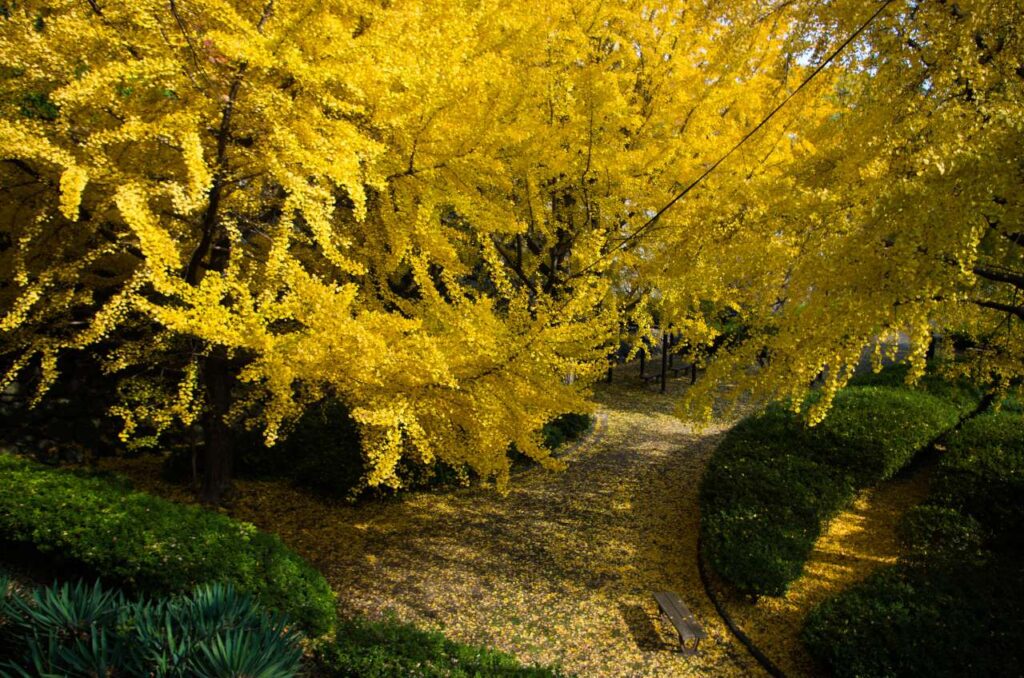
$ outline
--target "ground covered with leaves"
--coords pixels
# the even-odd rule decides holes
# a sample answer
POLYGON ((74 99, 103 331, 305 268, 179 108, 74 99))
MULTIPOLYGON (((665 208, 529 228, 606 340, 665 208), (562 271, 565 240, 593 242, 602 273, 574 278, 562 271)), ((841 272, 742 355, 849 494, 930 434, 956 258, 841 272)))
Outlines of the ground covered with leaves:
MULTIPOLYGON (((600 408, 593 432, 580 444, 566 451, 568 470, 557 474, 534 468, 516 476, 507 497, 485 488, 413 493, 395 499, 351 505, 319 498, 279 482, 241 481, 231 514, 277 534, 320 569, 337 592, 342 614, 380 617, 393 612, 399 619, 444 630, 450 638, 505 650, 527 663, 560 664, 567 672, 587 676, 751 675, 760 669, 721 623, 703 589, 697 568, 698 488, 705 462, 720 438, 723 425, 697 430, 671 414, 683 382, 675 379, 664 396, 626 376, 597 392, 600 408), (652 593, 661 589, 679 592, 709 633, 698 657, 682 656, 671 628, 660 622, 652 593)), ((185 498, 185 491, 156 481, 153 467, 123 462, 115 465, 152 491, 185 498)))

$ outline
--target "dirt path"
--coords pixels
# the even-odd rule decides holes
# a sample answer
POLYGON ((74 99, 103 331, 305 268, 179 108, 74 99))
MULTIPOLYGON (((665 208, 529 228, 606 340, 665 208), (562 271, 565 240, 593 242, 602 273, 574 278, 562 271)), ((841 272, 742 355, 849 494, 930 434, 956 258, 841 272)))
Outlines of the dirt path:
POLYGON ((232 514, 276 533, 320 568, 338 593, 341 612, 380 615, 392 609, 400 619, 440 628, 455 639, 497 647, 531 663, 560 664, 568 671, 585 677, 616 676, 653 677, 759 675, 758 667, 721 624, 703 590, 696 565, 697 496, 701 472, 720 435, 721 428, 697 432, 670 414, 673 397, 615 384, 600 391, 599 431, 568 454, 569 469, 561 474, 532 469, 515 477, 507 497, 483 488, 407 495, 399 500, 352 506, 324 501, 278 483, 243 481, 232 514), (657 617, 652 591, 678 591, 710 634, 698 658, 683 657, 657 617))

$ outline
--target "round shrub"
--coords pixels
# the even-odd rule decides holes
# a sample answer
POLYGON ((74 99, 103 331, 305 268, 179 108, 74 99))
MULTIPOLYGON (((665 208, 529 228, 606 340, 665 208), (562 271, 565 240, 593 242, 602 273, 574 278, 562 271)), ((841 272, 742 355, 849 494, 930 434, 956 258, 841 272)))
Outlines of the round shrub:
POLYGON ((933 483, 933 494, 935 502, 965 513, 975 518, 993 538, 1003 541, 1019 540, 1019 534, 1024 528, 1024 414, 1003 411, 984 414, 967 420, 947 442, 947 452, 943 457, 933 483))
POLYGON ((930 363, 926 372, 911 388, 907 386, 906 381, 909 371, 909 364, 905 362, 888 365, 878 372, 867 372, 856 375, 849 383, 849 387, 862 386, 883 386, 923 392, 938 397, 955 406, 963 414, 967 414, 975 409, 981 401, 983 395, 980 388, 965 378, 949 379, 942 376, 940 372, 942 368, 930 363))
POLYGON ((850 387, 839 393, 829 414, 817 427, 813 435, 815 451, 830 465, 841 467, 854 476, 858 487, 866 487, 891 477, 902 468, 924 447, 957 424, 960 414, 956 406, 935 396, 912 389, 880 387, 850 387))
POLYGON ((1017 677, 1024 658, 1024 590, 1019 563, 1006 567, 972 565, 925 569, 906 565, 885 568, 811 611, 801 637, 813 658, 837 678, 875 676, 919 676, 928 678, 972 676, 1017 677))
POLYGON ((982 545, 981 527, 976 520, 955 510, 939 506, 926 505, 916 507, 907 512, 898 527, 898 533, 906 559, 920 563, 953 560, 961 561, 978 558, 982 545))

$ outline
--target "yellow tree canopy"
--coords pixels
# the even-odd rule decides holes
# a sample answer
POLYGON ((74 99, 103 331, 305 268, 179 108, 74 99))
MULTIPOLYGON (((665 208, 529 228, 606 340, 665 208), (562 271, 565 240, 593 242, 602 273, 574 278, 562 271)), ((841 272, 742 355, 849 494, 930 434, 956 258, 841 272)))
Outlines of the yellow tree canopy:
MULTIPOLYGON (((135 384, 119 407, 129 439, 138 422, 191 424, 216 397, 211 375, 231 371, 232 403, 214 414, 261 427, 269 442, 311 402, 329 394, 342 398, 361 427, 372 484, 396 484, 396 464, 403 455, 467 465, 504 483, 509 445, 546 460, 537 430, 557 413, 580 409, 627 319, 649 328, 652 310, 682 329, 694 345, 714 338, 707 307, 739 311, 750 337, 722 353, 712 372, 762 396, 799 392, 824 366, 835 381, 870 338, 906 327, 919 339, 932 322, 980 330, 1006 315, 991 304, 1014 303, 1010 284, 984 290, 989 307, 966 303, 979 285, 976 264, 998 268, 1021 261, 1011 239, 1020 225, 1020 48, 1013 2, 962 5, 894 3, 849 48, 696 190, 636 238, 637 229, 798 86, 879 5, 860 2, 530 2, 274 0, 77 0, 0 4, 0 230, 0 328, 9 381, 28 365, 40 365, 44 391, 62 352, 88 350, 135 384), (752 374, 749 364, 766 345, 774 359, 752 374)), ((989 364, 1010 375, 1021 348, 1010 338, 989 364)))
MULTIPOLYGON (((911 379, 921 375, 932 335, 960 335, 977 345, 953 369, 1000 390, 1024 378, 1024 69, 1024 7, 1014 2, 941 3, 889 2, 842 55, 701 189, 702 193, 672 214, 673 225, 661 230, 651 266, 667 294, 666 305, 679 324, 712 335, 698 301, 711 299, 717 308, 738 309, 746 325, 746 339, 717 354, 706 382, 689 394, 686 405, 704 412, 714 384, 732 383, 734 394, 752 393, 764 399, 791 397, 800 402, 817 375, 825 375, 826 397, 818 402, 811 419, 822 417, 836 390, 848 380, 866 346, 905 333, 910 341, 911 379), (808 106, 831 108, 829 114, 807 116, 808 106), (703 218, 706 228, 685 228, 703 218)), ((826 50, 857 30, 853 14, 844 16, 829 9, 814 13, 810 61, 819 63, 826 50)))

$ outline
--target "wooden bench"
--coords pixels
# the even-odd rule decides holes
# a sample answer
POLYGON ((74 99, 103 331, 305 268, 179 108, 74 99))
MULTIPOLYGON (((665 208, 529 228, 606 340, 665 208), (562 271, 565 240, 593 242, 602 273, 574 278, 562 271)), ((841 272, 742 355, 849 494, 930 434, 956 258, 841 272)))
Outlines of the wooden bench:
POLYGON ((679 635, 681 649, 684 654, 697 654, 700 640, 707 638, 706 633, 677 594, 669 592, 655 592, 654 597, 659 606, 662 618, 671 623, 679 635))

